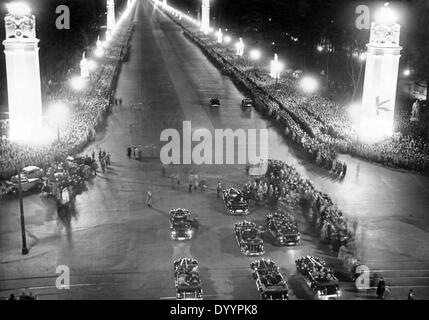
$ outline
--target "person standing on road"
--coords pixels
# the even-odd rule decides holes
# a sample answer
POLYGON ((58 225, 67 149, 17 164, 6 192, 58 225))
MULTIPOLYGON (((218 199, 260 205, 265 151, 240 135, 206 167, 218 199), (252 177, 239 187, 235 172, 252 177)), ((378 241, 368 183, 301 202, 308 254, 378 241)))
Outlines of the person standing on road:
POLYGON ((222 188, 221 181, 218 181, 217 187, 216 191, 217 189, 217 198, 220 198, 220 195, 222 191, 222 188))
POLYGON ((407 300, 415 300, 414 291, 415 290, 411 289, 409 291, 407 300))
POLYGON ((189 190, 188 188, 189 193, 192 193, 193 184, 193 180, 194 178, 193 174, 190 174, 189 177, 189 190))
POLYGON ((153 199, 152 194, 150 190, 148 190, 147 195, 147 205, 150 209, 152 206, 152 201, 153 199))
POLYGON ((378 299, 384 299, 385 290, 386 290, 385 282, 383 278, 384 277, 380 277, 380 278, 377 285, 376 294, 378 299))

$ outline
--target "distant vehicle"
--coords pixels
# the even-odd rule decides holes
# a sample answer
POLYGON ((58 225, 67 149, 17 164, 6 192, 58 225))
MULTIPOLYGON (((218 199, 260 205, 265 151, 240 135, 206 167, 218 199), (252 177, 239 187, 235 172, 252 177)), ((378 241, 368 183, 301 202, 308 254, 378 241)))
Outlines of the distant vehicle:
POLYGON ((288 300, 288 290, 287 279, 284 278, 280 272, 278 267, 273 261, 269 260, 261 259, 253 262, 250 266, 253 272, 253 277, 256 281, 256 285, 257 289, 260 294, 262 300, 288 300))
POLYGON ((192 239, 195 230, 197 226, 197 222, 196 218, 192 219, 188 210, 178 208, 180 209, 175 209, 170 211, 170 224, 171 236, 173 240, 187 240, 192 239))
POLYGON ((244 108, 253 107, 253 103, 252 99, 248 98, 244 98, 241 103, 241 106, 244 108))
POLYGON ((268 230, 274 238, 277 245, 283 246, 290 245, 297 245, 300 241, 300 234, 297 223, 294 217, 288 214, 275 213, 273 214, 268 214, 266 217, 266 224, 268 230))
POLYGON ((223 190, 223 199, 228 213, 232 215, 245 215, 249 214, 249 204, 247 199, 243 192, 240 189, 236 188, 229 188, 231 189, 223 190))
MULTIPOLYGON (((42 179, 44 175, 44 171, 40 168, 35 166, 30 166, 26 167, 21 170, 21 177, 25 177, 28 179, 34 179, 39 178, 37 179, 42 179)), ((18 175, 16 175, 10 180, 14 183, 19 181, 18 175)))
POLYGON ((175 280, 176 296, 178 300, 202 300, 203 291, 202 288, 202 284, 200 279, 198 261, 194 259, 190 258, 183 258, 174 261, 174 272, 175 280))
POLYGON ((324 300, 333 299, 337 299, 341 297, 341 292, 338 279, 334 275, 332 271, 326 264, 323 260, 317 257, 311 256, 307 256, 305 257, 301 257, 295 261, 298 272, 301 274, 309 288, 311 289, 318 299, 324 300))
POLYGON ((302 78, 303 74, 304 76, 304 71, 302 70, 297 69, 299 70, 295 70, 292 75, 294 75, 292 76, 296 79, 298 79, 302 78))
POLYGON ((210 107, 220 107, 221 105, 219 98, 215 97, 214 97, 210 99, 209 103, 210 107))
POLYGON ((234 225, 234 228, 236 239, 242 253, 249 256, 262 255, 265 253, 264 248, 264 244, 263 240, 261 236, 261 231, 259 227, 253 222, 248 221, 244 220, 246 221, 239 222, 234 225))

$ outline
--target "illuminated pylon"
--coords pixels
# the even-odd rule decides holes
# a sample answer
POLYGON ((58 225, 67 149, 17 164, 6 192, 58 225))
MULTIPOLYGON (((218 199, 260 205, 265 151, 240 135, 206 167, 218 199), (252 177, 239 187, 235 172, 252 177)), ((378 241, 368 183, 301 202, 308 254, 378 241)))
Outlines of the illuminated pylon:
POLYGON ((375 142, 393 134, 394 115, 400 56, 402 48, 399 44, 400 34, 400 26, 396 21, 396 15, 386 4, 378 13, 376 21, 371 24, 370 40, 367 46, 365 74, 364 83, 360 127, 360 131, 363 139, 369 142, 375 142), (370 136, 364 137, 369 132, 370 136))
POLYGON ((201 25, 202 31, 206 34, 208 34, 210 29, 210 0, 202 0, 202 16, 201 25))
POLYGON ((244 44, 242 38, 239 38, 239 40, 236 45, 237 53, 238 56, 243 56, 244 52, 244 44))
POLYGON ((115 28, 116 21, 115 16, 115 5, 114 0, 107 0, 107 30, 111 32, 112 33, 115 28))
POLYGON ((88 61, 86 57, 85 56, 85 52, 83 52, 82 58, 80 63, 81 79, 82 77, 84 79, 89 78, 89 72, 88 61))
POLYGON ((5 51, 9 109, 10 127, 10 138, 13 140, 34 140, 42 126, 42 109, 41 88, 38 39, 36 37, 36 22, 30 8, 23 4, 17 3, 12 3, 7 6, 8 12, 5 18, 6 39, 3 43, 5 51))
POLYGON ((220 44, 224 43, 223 42, 223 34, 221 30, 221 29, 220 27, 217 33, 217 42, 220 44))

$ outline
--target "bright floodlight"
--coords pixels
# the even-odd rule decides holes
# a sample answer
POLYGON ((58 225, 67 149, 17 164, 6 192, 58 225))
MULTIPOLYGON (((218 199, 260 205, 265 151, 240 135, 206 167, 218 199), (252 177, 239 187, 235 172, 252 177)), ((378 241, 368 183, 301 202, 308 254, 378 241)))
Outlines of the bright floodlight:
POLYGON ((250 51, 250 59, 255 61, 260 59, 262 54, 261 53, 259 50, 255 49, 254 49, 250 51))
POLYGON ((305 77, 301 79, 301 84, 300 84, 303 91, 307 93, 314 93, 318 88, 318 83, 316 79, 312 77, 305 77))
POLYGON ((90 72, 91 70, 91 72, 95 70, 97 66, 96 62, 92 60, 88 60, 87 62, 87 66, 89 70, 90 72))
POLYGON ((224 42, 227 44, 231 42, 232 40, 230 36, 226 35, 224 38, 224 42))
POLYGON ((408 76, 412 73, 411 72, 409 69, 405 69, 403 73, 405 77, 406 76, 408 76))
POLYGON ((391 25, 396 23, 398 19, 398 15, 397 14, 389 5, 389 3, 385 3, 384 6, 379 9, 378 10, 375 15, 375 19, 376 23, 383 25, 391 25))
POLYGON ((73 90, 80 91, 84 88, 85 83, 83 79, 79 76, 77 76, 71 79, 71 85, 73 89, 73 90))
POLYGON ((7 9, 9 13, 15 16, 21 17, 24 16, 31 14, 31 10, 29 6, 27 4, 20 2, 15 2, 7 4, 7 9))
POLYGON ((61 102, 58 102, 50 106, 49 111, 49 116, 48 114, 49 119, 57 124, 61 124, 66 122, 68 118, 68 112, 69 110, 65 103, 61 102))

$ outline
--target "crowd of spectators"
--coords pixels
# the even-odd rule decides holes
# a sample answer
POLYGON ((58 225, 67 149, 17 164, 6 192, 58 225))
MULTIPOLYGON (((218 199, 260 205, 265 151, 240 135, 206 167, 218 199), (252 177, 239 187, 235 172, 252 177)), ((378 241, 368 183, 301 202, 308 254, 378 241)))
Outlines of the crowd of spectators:
POLYGON ((428 126, 422 121, 410 121, 410 113, 397 113, 395 127, 398 132, 391 137, 377 143, 365 143, 359 140, 357 131, 350 119, 348 107, 334 102, 319 95, 307 95, 300 92, 298 81, 291 75, 284 75, 280 81, 273 80, 266 69, 256 67, 256 63, 245 57, 238 57, 233 47, 218 44, 211 35, 205 35, 195 27, 186 25, 188 31, 192 38, 203 46, 211 58, 215 59, 222 68, 223 73, 234 76, 234 81, 239 81, 243 88, 247 88, 252 96, 263 102, 268 110, 268 114, 286 126, 285 132, 291 136, 294 141, 301 145, 314 161, 327 169, 331 169, 336 161, 337 153, 346 153, 389 166, 414 170, 427 173, 429 169, 429 145, 427 141, 428 126))
POLYGON ((262 191, 267 184, 267 193, 269 197, 274 199, 279 205, 286 201, 287 206, 301 204, 305 201, 312 208, 311 223, 317 232, 319 232, 322 238, 328 241, 336 252, 340 246, 346 244, 351 238, 350 226, 347 220, 341 211, 328 195, 317 190, 309 179, 305 179, 297 172, 295 168, 281 161, 273 160, 269 160, 267 173, 263 181, 258 181, 262 186, 262 191))
POLYGON ((129 43, 134 26, 129 22, 118 31, 106 49, 103 58, 99 60, 99 66, 91 75, 85 89, 81 92, 73 92, 66 83, 55 90, 50 90, 46 99, 47 104, 54 101, 67 101, 70 109, 67 124, 61 127, 60 136, 60 141, 49 145, 27 145, 10 141, 3 136, 0 140, 0 179, 8 179, 13 175, 17 173, 20 168, 30 165, 34 165, 46 169, 55 161, 61 162, 69 155, 73 155, 81 151, 86 144, 95 138, 96 130, 104 121, 106 114, 110 109, 113 98, 113 94, 120 68, 120 63, 126 54, 129 47, 129 43))

